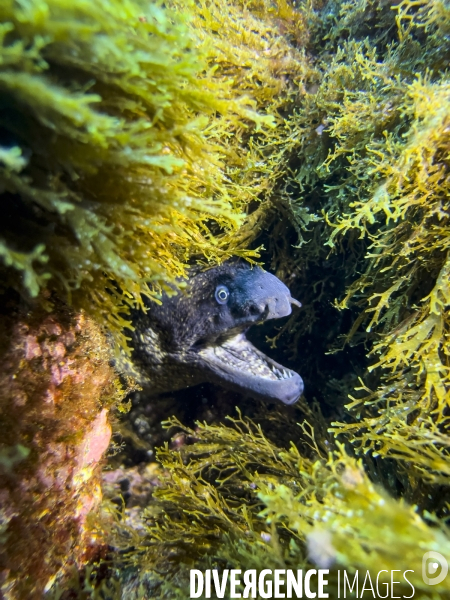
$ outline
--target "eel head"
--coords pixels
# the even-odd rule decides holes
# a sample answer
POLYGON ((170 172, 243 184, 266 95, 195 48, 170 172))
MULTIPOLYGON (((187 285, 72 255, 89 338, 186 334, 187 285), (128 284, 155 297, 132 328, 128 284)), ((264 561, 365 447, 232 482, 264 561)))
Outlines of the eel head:
POLYGON ((277 363, 255 347, 246 337, 245 333, 250 326, 290 315, 293 305, 301 304, 292 298, 289 290, 278 278, 258 267, 251 267, 245 263, 230 262, 193 275, 188 281, 185 289, 170 297, 164 295, 161 305, 150 304, 142 322, 136 329, 138 342, 142 341, 137 351, 143 369, 147 371, 154 389, 169 391, 208 381, 263 400, 278 400, 287 404, 296 403, 303 391, 303 381, 297 373, 277 363), (142 360, 146 352, 146 360, 142 360))

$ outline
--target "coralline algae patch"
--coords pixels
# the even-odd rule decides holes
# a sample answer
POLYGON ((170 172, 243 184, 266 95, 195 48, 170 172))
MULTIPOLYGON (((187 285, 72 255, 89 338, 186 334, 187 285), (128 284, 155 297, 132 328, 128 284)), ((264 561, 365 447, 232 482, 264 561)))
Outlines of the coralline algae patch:
POLYGON ((110 442, 111 427, 108 421, 109 408, 123 393, 108 362, 107 345, 99 329, 91 320, 64 309, 48 315, 44 312, 13 313, 0 319, 1 361, 0 387, 1 431, 0 466, 2 485, 0 492, 1 515, 3 526, 0 558, 2 592, 6 598, 40 598, 44 589, 49 587, 56 577, 73 564, 80 564, 92 543, 86 515, 102 501, 100 478, 102 457, 110 442))

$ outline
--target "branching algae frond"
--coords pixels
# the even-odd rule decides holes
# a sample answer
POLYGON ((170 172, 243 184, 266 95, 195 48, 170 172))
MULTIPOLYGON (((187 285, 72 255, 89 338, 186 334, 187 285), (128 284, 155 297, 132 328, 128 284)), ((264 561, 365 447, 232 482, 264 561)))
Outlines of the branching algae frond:
MULTIPOLYGON (((262 148, 267 143, 250 137, 255 130, 262 139, 268 134, 271 148, 279 142, 274 114, 283 103, 283 87, 292 89, 285 97, 287 102, 294 86, 276 79, 277 67, 272 68, 270 90, 251 81, 265 70, 251 71, 248 86, 235 80, 244 74, 240 56, 225 63, 225 53, 231 54, 232 42, 221 41, 221 73, 215 73, 219 50, 211 45, 214 27, 205 37, 195 22, 219 13, 219 6, 198 6, 191 2, 167 9, 158 2, 100 2, 92 6, 82 2, 63 3, 42 1, 21 3, 3 2, 0 8, 1 88, 0 176, 4 200, 9 207, 0 232, 0 256, 10 283, 35 297, 47 286, 118 330, 124 324, 123 315, 128 305, 140 302, 140 293, 152 296, 185 273, 186 262, 195 254, 216 262, 235 254, 253 255, 239 248, 234 235, 243 219, 248 201, 268 197, 273 186, 265 184, 267 174, 281 157, 275 156, 266 165, 262 148), (254 98, 258 89, 266 89, 264 97, 254 98)), ((277 70, 301 78, 304 68, 299 54, 277 70)), ((242 28, 243 8, 222 17, 242 28)), ((277 36, 277 55, 289 46, 272 26, 271 41, 277 36)), ((233 47, 238 54, 252 56, 243 42, 233 47)), ((265 62, 277 60, 269 54, 265 62)))
MULTIPOLYGON (((355 296, 364 308, 356 326, 363 324, 368 335, 376 332, 370 356, 374 358, 369 370, 383 373, 380 387, 362 400, 355 400, 349 407, 366 417, 354 424, 338 426, 337 431, 351 431, 352 443, 367 450, 404 461, 411 461, 412 476, 434 483, 448 483, 448 453, 444 435, 448 427, 446 413, 450 395, 450 350, 449 341, 450 319, 450 231, 449 220, 450 166, 448 158, 450 147, 450 87, 446 76, 417 75, 409 80, 387 74, 385 67, 365 58, 365 77, 370 81, 392 91, 391 119, 399 125, 382 132, 382 137, 366 137, 365 152, 350 159, 349 173, 353 183, 359 188, 357 200, 348 203, 345 214, 335 218, 330 243, 334 243, 336 236, 355 230, 370 240, 362 276, 351 285, 338 307, 345 308, 355 296)), ((349 112, 344 102, 342 113, 331 121, 330 133, 340 141, 325 163, 331 164, 342 151, 348 155, 349 128, 345 121, 349 112)), ((399 13, 399 23, 405 20, 402 6, 399 13)), ((411 16, 410 27, 419 26, 411 16)))
MULTIPOLYGON (((301 11, 288 2, 273 2, 262 0, 250 3, 236 0, 224 4, 217 0, 209 0, 195 5, 190 26, 191 33, 207 51, 208 70, 205 76, 227 84, 227 100, 232 103, 243 94, 251 98, 258 113, 273 118, 274 128, 250 128, 245 124, 239 123, 229 132, 220 131, 214 137, 225 155, 225 172, 233 197, 240 198, 241 207, 250 206, 254 211, 240 230, 229 242, 231 248, 244 248, 259 234, 270 219, 270 208, 280 206, 283 185, 292 149, 297 143, 297 131, 287 119, 305 93, 305 82, 316 74, 312 62, 306 55, 304 45, 309 33, 301 11), (261 202, 255 211, 256 202, 261 202)), ((185 2, 173 0, 172 5, 182 13, 185 9, 185 2)))
MULTIPOLYGON (((335 320, 347 318, 345 347, 364 346, 368 356, 369 373, 357 395, 347 386, 354 399, 346 422, 335 426, 356 448, 396 459, 407 468, 402 476, 411 498, 425 480, 427 484, 448 483, 447 417, 450 389, 449 195, 450 191, 450 90, 447 70, 450 51, 447 34, 450 21, 448 4, 435 1, 401 2, 395 6, 363 0, 356 3, 336 2, 304 7, 303 15, 309 32, 307 47, 317 53, 317 77, 288 121, 297 134, 297 146, 292 149, 292 175, 286 183, 301 249, 297 252, 282 242, 287 223, 275 224, 270 242, 275 266, 299 279, 299 289, 312 290, 302 295, 310 327, 318 321, 322 338, 329 334, 322 325, 323 306, 337 297, 337 309, 351 308, 353 316, 333 314, 335 320), (344 266, 327 290, 330 263, 344 266), (307 208, 322 220, 313 227, 305 217, 307 208)), ((307 326, 290 321, 282 333, 289 338, 293 357, 308 335, 307 326)), ((331 331, 328 353, 339 345, 331 331)))
MULTIPOLYGON (((161 487, 154 492, 154 500, 145 513, 146 523, 140 537, 129 538, 125 533, 122 542, 138 546, 128 554, 129 571, 124 571, 124 595, 138 598, 150 593, 152 597, 174 597, 189 589, 189 569, 226 568, 249 569, 330 568, 328 592, 331 598, 338 597, 337 571, 345 568, 349 573, 370 571, 374 578, 381 569, 414 570, 407 576, 416 591, 431 599, 434 591, 445 594, 449 592, 449 583, 444 582, 433 591, 421 579, 422 554, 429 549, 435 549, 450 558, 450 545, 443 526, 437 521, 430 526, 417 514, 416 509, 391 498, 369 480, 360 463, 347 455, 341 446, 325 454, 316 443, 312 427, 306 421, 299 430, 299 447, 309 444, 309 451, 301 453, 293 443, 287 448, 278 447, 266 437, 259 426, 239 416, 229 426, 198 424, 195 430, 183 426, 172 418, 165 425, 181 428, 189 443, 178 450, 160 449, 158 456, 165 473, 161 487)), ((411 595, 411 587, 403 581, 403 595, 411 595)))

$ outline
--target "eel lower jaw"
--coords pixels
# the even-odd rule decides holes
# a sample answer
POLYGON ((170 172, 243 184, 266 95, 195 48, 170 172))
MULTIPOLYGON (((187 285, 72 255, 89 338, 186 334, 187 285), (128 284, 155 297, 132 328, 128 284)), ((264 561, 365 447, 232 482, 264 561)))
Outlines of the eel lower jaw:
POLYGON ((209 345, 201 349, 198 354, 205 368, 211 372, 213 381, 220 377, 224 385, 242 393, 246 393, 254 397, 271 401, 276 400, 288 404, 293 404, 298 400, 303 392, 303 382, 300 376, 295 372, 282 366, 268 357, 249 342, 244 333, 240 333, 218 345, 209 345))

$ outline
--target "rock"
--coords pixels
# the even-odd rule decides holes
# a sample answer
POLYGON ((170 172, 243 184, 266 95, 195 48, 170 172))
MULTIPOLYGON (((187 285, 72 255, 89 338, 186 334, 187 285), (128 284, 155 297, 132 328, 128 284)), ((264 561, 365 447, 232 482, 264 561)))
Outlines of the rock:
POLYGON ((49 314, 41 310, 12 312, 0 315, 0 425, 1 429, 0 458, 0 596, 15 600, 41 598, 44 591, 73 565, 81 567, 92 543, 87 517, 101 502, 101 464, 111 436, 109 417, 110 409, 124 394, 116 375, 109 363, 109 346, 99 327, 82 314, 75 314, 65 306, 49 314))

